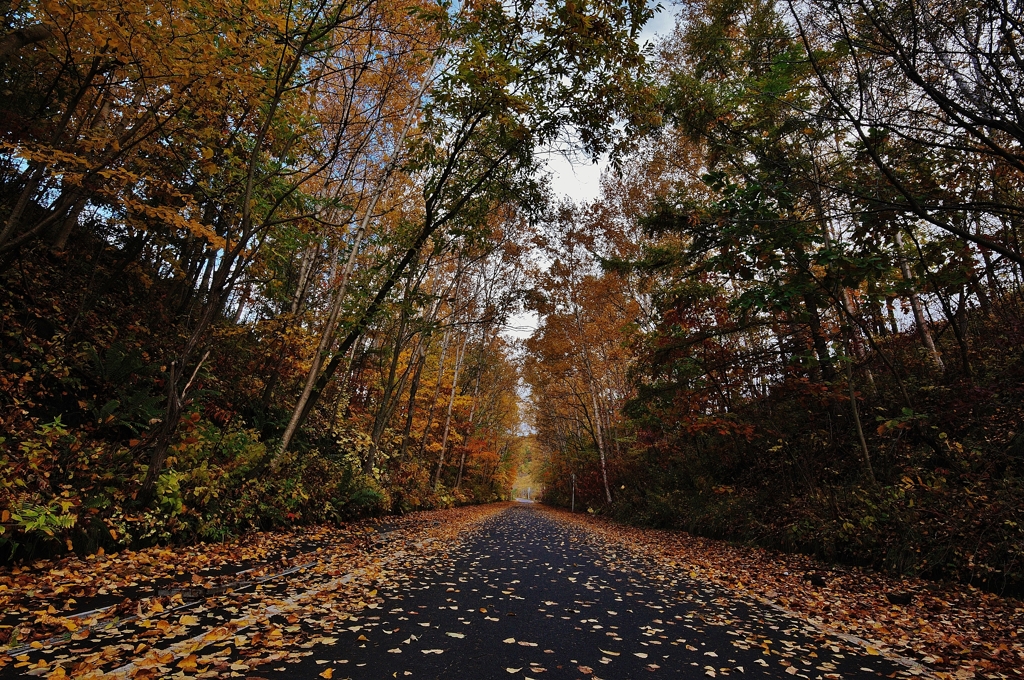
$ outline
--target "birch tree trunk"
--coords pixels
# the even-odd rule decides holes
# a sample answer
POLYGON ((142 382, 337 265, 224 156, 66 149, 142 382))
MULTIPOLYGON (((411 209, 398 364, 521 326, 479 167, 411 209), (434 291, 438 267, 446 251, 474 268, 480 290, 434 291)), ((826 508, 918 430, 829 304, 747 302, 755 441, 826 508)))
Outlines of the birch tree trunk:
POLYGON ((612 497, 609 484, 607 470, 605 445, 602 431, 601 418, 595 393, 591 390, 591 398, 594 411, 594 424, 599 454, 602 478, 607 504, 612 504, 612 497))
POLYGON ((458 388, 458 379, 464 357, 466 345, 470 334, 466 333, 456 357, 456 361, 454 369, 452 385, 447 407, 447 411, 445 423, 443 431, 441 449, 439 455, 438 464, 433 483, 434 489, 438 486, 444 463, 446 449, 450 431, 454 401, 458 388))

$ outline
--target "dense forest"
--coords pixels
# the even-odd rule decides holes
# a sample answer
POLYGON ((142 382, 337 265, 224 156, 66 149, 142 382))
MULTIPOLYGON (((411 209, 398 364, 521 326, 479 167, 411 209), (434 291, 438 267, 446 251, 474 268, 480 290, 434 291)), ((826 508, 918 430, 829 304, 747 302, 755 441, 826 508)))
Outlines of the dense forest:
POLYGON ((619 519, 813 554, 832 560, 968 582, 1001 592, 1024 594, 1024 204, 1023 7, 999 0, 960 3, 924 0, 702 0, 674 7, 676 30, 644 45, 638 36, 656 8, 633 1, 435 3, 429 0, 174 0, 29 0, 2 3, 0 131, 0 558, 218 539, 254 529, 507 499, 526 454, 549 503, 581 506, 619 519), (589 202, 555 197, 543 164, 551 152, 607 162, 599 197, 589 202), (526 310, 539 316, 538 329, 522 342, 506 331, 526 310))
POLYGON ((684 6, 673 34, 656 45, 648 74, 662 121, 619 159, 619 172, 606 173, 597 201, 564 205, 551 216, 543 248, 549 262, 536 289, 542 324, 530 341, 523 374, 532 387, 537 438, 550 453, 547 499, 568 505, 573 491, 593 509, 634 521, 818 555, 829 560, 964 581, 999 592, 1024 594, 1024 328, 1022 47, 1021 4, 1001 2, 709 0, 684 6))
POLYGON ((450 4, 369 0, 184 2, 4 2, 0 162, 0 331, 3 335, 0 456, 3 559, 175 541, 216 540, 245 530, 506 498, 515 477, 520 425, 515 357, 501 329, 520 304, 530 270, 526 245, 545 203, 537 152, 570 145, 596 155, 616 142, 608 121, 618 120, 642 58, 634 37, 649 13, 616 1, 577 7, 534 8, 530 2, 450 4))

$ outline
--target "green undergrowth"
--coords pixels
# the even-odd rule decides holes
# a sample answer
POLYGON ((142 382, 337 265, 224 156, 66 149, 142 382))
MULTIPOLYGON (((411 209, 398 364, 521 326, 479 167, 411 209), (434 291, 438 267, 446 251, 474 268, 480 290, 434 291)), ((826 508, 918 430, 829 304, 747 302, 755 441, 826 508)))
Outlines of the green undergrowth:
POLYGON ((152 493, 143 493, 153 434, 165 410, 167 366, 158 357, 171 355, 183 336, 175 321, 174 282, 161 286, 144 267, 133 267, 116 277, 117 251, 91 241, 77 247, 95 255, 75 259, 44 251, 0 276, 0 565, 73 551, 82 554, 161 544, 227 540, 246 532, 497 500, 496 489, 466 483, 458 492, 433 483, 426 461, 396 459, 398 437, 389 432, 377 453, 382 466, 365 475, 362 468, 369 440, 360 412, 326 425, 321 418, 299 435, 288 452, 278 455, 277 445, 288 411, 280 396, 268 405, 262 403, 264 383, 253 379, 266 345, 259 335, 227 318, 217 320, 218 344, 202 366, 152 493), (90 281, 112 277, 102 296, 89 290, 90 281))
POLYGON ((0 544, 4 559, 69 550, 88 552, 165 543, 222 540, 250 530, 278 528, 296 524, 335 522, 391 511, 390 493, 375 479, 362 475, 351 461, 312 450, 274 455, 253 430, 218 426, 195 415, 188 422, 156 484, 154 497, 142 505, 136 495, 147 469, 129 447, 86 441, 55 420, 11 447, 0 460, 6 471, 0 497, 7 514, 0 544))
POLYGON ((335 449, 326 453, 317 450, 291 451, 278 455, 261 442, 257 431, 235 427, 220 427, 196 414, 188 419, 181 437, 158 478, 154 497, 142 505, 136 495, 147 469, 129 447, 84 442, 58 420, 44 425, 13 447, 7 442, 0 463, 8 472, 0 484, 0 506, 7 508, 0 540, 0 562, 72 550, 87 553, 160 544, 226 540, 246 532, 299 525, 342 522, 368 516, 477 503, 473 490, 432 489, 427 471, 408 464, 400 469, 405 478, 381 480, 361 473, 357 452, 335 449))

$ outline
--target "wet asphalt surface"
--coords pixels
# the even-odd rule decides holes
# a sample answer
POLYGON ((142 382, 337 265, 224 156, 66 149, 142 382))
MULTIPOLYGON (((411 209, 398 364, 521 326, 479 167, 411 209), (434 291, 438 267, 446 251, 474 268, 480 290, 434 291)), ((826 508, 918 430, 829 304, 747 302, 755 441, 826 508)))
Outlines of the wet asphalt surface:
POLYGON ((381 588, 382 606, 364 611, 333 630, 332 644, 315 644, 303 658, 250 670, 249 678, 471 678, 597 679, 735 677, 828 680, 910 676, 905 667, 824 634, 806 622, 759 603, 689 578, 683 571, 672 575, 652 568, 642 555, 629 555, 620 548, 599 549, 587 544, 577 529, 561 524, 532 506, 518 504, 494 516, 447 558, 381 588))

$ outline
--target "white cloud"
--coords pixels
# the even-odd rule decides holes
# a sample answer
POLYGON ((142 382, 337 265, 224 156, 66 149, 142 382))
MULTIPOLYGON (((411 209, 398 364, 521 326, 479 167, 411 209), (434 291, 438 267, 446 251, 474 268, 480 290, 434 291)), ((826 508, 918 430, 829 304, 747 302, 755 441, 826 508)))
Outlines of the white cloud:
POLYGON ((505 337, 511 339, 524 339, 530 337, 537 328, 539 323, 539 317, 536 311, 528 310, 516 314, 509 318, 502 332, 505 337))
POLYGON ((596 198, 600 191, 600 174, 607 165, 607 159, 602 158, 597 164, 582 159, 571 161, 562 155, 554 154, 546 161, 546 167, 552 178, 551 184, 554 194, 559 197, 567 197, 576 202, 589 202, 596 198))

